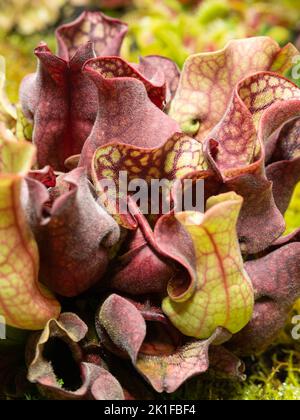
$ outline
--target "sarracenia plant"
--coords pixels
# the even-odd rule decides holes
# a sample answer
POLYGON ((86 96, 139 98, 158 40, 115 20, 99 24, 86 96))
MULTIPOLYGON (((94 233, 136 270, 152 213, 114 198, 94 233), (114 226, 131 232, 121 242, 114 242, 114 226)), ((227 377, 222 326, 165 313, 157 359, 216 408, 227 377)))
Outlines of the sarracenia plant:
POLYGON ((224 377, 244 379, 244 365, 240 358, 261 352, 271 344, 284 326, 291 307, 300 294, 300 231, 285 237, 284 215, 300 177, 300 89, 285 77, 299 53, 291 44, 281 49, 272 39, 263 37, 232 41, 222 51, 193 55, 187 60, 181 73, 170 59, 158 56, 142 57, 139 63, 127 63, 118 55, 127 29, 125 24, 96 12, 85 12, 74 22, 57 29, 58 54, 53 54, 44 42, 35 49, 38 64, 36 73, 25 78, 20 89, 21 110, 10 105, 4 94, 4 64, 0 76, 0 243, 0 314, 7 324, 8 340, 1 341, 1 393, 7 393, 26 365, 27 379, 22 384, 34 383, 49 398, 72 399, 103 399, 152 398, 152 390, 172 393, 189 378, 209 370, 224 377), (153 180, 169 180, 170 211, 145 214, 134 194, 121 195, 120 173, 126 173, 128 183, 139 180, 150 186, 153 180), (192 191, 204 183, 204 209, 176 211, 176 192, 186 179, 192 191), (125 201, 130 211, 125 215, 117 204, 125 201), (117 187, 114 194, 104 186, 109 182, 117 187), (12 359, 12 346, 22 361, 12 359))

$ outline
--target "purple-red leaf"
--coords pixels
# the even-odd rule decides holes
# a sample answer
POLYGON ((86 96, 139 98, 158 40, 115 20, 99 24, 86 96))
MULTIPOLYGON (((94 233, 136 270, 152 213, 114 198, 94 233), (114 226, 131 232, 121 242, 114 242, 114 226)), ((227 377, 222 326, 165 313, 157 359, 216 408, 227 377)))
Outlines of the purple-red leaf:
POLYGON ((42 169, 32 170, 28 173, 28 177, 36 180, 40 182, 48 188, 55 187, 56 183, 56 176, 53 170, 50 166, 47 166, 42 169))
POLYGON ((136 362, 138 354, 146 336, 146 325, 142 315, 130 301, 117 295, 114 294, 107 298, 101 307, 98 318, 98 330, 103 329, 115 346, 130 357, 134 364, 136 362))
POLYGON ((211 346, 209 350, 210 373, 211 371, 219 378, 238 380, 244 381, 246 379, 245 370, 245 366, 243 362, 239 358, 222 346, 211 346))
POLYGON ((266 173, 268 178, 273 184, 273 193, 277 207, 284 214, 288 207, 295 187, 300 180, 300 101, 292 100, 282 104, 278 104, 271 108, 265 116, 261 127, 266 127, 263 134, 265 140, 272 139, 267 142, 266 146, 267 156, 266 155, 267 164, 266 173), (272 120, 276 121, 275 128, 273 122, 273 130, 272 134, 277 127, 284 127, 274 136, 270 135, 268 126, 272 124, 272 120))
POLYGON ((30 196, 29 205, 30 221, 38 243, 41 257, 40 279, 54 291, 65 296, 75 296, 83 292, 99 281, 107 268, 108 260, 108 248, 112 247, 119 239, 119 228, 114 221, 97 202, 93 195, 92 190, 83 168, 79 168, 66 175, 62 175, 57 181, 57 186, 52 190, 50 195, 42 184, 32 179, 27 180, 30 196))
POLYGON ((108 286, 113 289, 134 295, 139 295, 151 293, 165 293, 167 289, 167 284, 174 274, 174 270, 169 260, 168 262, 154 249, 145 234, 140 228, 130 233, 126 240, 128 244, 128 248, 115 262, 113 272, 110 276, 108 286))

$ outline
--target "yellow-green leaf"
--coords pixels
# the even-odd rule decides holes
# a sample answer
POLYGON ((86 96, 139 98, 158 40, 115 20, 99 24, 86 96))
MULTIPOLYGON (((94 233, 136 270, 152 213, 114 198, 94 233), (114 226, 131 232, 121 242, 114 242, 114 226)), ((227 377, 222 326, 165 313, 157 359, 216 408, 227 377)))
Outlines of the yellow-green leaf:
POLYGON ((188 233, 191 239, 194 249, 194 265, 189 268, 192 279, 189 287, 183 294, 177 295, 173 292, 176 285, 171 281, 169 287, 169 295, 163 302, 163 310, 177 328, 185 335, 201 339, 208 339, 218 327, 225 327, 232 335, 241 330, 251 319, 254 303, 253 290, 250 279, 244 269, 237 236, 236 226, 243 199, 234 193, 227 193, 208 199, 208 211, 204 214, 195 212, 186 212, 178 214, 176 218, 188 233))

